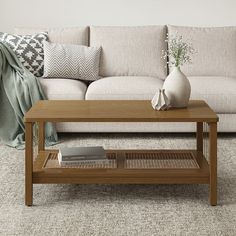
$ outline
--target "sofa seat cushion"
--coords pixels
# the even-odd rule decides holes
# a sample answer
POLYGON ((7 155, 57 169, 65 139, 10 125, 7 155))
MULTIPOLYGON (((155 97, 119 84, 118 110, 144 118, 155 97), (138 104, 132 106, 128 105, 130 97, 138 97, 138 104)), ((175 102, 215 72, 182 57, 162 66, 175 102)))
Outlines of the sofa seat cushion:
POLYGON ((207 77, 203 76, 205 77, 188 77, 189 80, 191 85, 191 99, 198 99, 205 100, 214 111, 218 113, 236 113, 236 78, 232 77, 207 77))
POLYGON ((55 78, 39 78, 42 88, 45 94, 49 100, 84 100, 86 91, 88 86, 84 83, 78 80, 69 79, 55 78))
POLYGON ((119 77, 106 77, 96 81, 90 84, 87 90, 86 95, 86 100, 129 100, 134 100, 151 99, 158 90, 163 84, 163 80, 153 77, 148 77, 126 76, 119 77))

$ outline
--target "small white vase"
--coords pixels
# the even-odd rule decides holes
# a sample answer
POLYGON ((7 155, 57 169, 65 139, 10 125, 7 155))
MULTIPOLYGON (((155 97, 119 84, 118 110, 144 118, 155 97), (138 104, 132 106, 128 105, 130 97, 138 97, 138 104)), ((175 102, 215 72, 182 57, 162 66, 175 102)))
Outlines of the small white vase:
POLYGON ((190 83, 186 76, 182 73, 179 67, 175 67, 165 80, 163 87, 172 107, 183 108, 183 107, 187 107, 190 97, 191 92, 191 88, 190 83))
POLYGON ((151 102, 153 109, 161 111, 159 110, 168 110, 170 108, 170 104, 168 99, 165 93, 165 90, 163 89, 159 89, 159 90, 154 96, 151 102))

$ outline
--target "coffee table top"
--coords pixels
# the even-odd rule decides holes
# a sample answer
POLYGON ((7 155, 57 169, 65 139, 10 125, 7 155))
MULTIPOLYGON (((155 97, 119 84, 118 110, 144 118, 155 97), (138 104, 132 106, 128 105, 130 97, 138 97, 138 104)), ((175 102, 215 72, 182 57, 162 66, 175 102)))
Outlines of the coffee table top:
POLYGON ((47 100, 38 102, 25 114, 25 122, 77 122, 218 122, 218 117, 214 111, 202 100, 191 100, 187 108, 173 109, 166 111, 157 111, 152 108, 150 100, 78 100, 47 100))

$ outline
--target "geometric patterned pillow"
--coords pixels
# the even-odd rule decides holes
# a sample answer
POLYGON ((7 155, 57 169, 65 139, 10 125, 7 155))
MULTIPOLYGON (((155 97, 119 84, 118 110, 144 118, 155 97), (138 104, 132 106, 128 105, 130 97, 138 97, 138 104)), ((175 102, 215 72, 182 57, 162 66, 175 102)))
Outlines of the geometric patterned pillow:
POLYGON ((4 33, 0 32, 0 41, 1 41, 9 46, 15 53, 18 58, 25 67, 33 74, 39 77, 43 75, 44 56, 43 47, 43 42, 48 40, 48 34, 44 32, 33 35, 27 35, 23 36, 19 35, 13 35, 6 33, 4 33))
POLYGON ((81 45, 52 43, 45 41, 44 44, 44 73, 43 77, 47 77, 77 79, 87 81, 93 81, 99 79, 99 65, 100 59, 101 47, 89 47, 81 45))

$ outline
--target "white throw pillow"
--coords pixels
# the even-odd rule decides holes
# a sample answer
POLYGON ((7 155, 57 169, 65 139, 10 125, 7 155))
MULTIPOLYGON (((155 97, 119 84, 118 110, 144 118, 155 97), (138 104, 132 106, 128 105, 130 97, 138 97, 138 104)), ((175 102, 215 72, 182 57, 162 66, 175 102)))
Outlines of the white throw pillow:
POLYGON ((43 77, 51 77, 70 78, 91 81, 97 80, 99 77, 99 66, 101 47, 89 47, 80 45, 68 44, 59 44, 55 43, 45 42, 44 45, 44 73, 43 77))

